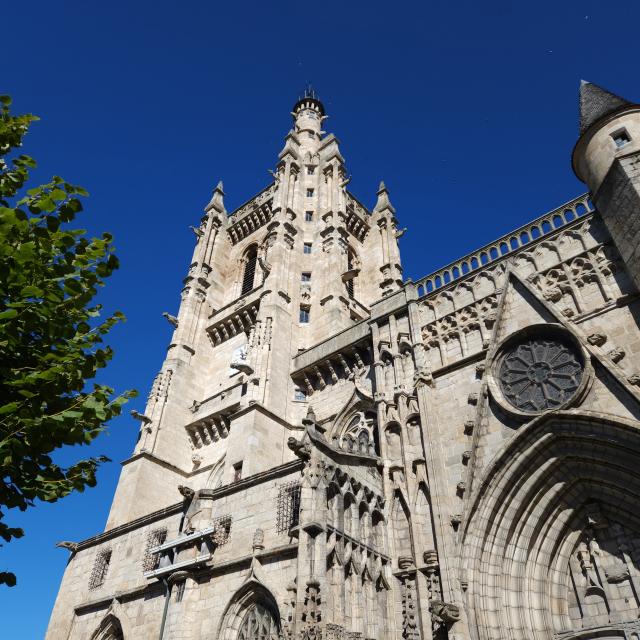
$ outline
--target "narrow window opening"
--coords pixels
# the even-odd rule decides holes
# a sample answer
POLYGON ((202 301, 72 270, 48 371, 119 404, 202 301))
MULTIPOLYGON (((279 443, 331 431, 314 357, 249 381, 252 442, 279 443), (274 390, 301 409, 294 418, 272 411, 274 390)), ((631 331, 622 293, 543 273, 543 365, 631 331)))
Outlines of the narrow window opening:
POLYGON ((254 283, 257 259, 257 250, 254 246, 247 254, 242 282, 241 296, 245 295, 253 289, 254 283))
POLYGON ((313 197, 314 193, 314 189, 312 188, 307 188, 306 192, 306 196, 309 197, 313 197))
POLYGON ((310 313, 309 309, 302 307, 301 306, 299 313, 299 321, 302 325, 303 324, 309 323, 310 313))
POLYGON ((311 279, 311 272, 302 272, 301 277, 301 281, 304 282, 309 282, 311 279))
POLYGON ((307 175, 314 175, 315 171, 315 166, 307 165, 307 175))
POLYGON ((103 584, 105 580, 108 571, 112 553, 111 549, 107 549, 99 552, 95 560, 92 572, 90 576, 88 588, 91 590, 95 589, 103 584))
POLYGON ((307 222, 311 222, 313 219, 313 212, 311 211, 306 211, 305 214, 305 221, 307 222))
POLYGON ((311 254, 312 252, 312 243, 304 243, 303 248, 303 253, 306 254, 311 254))
POLYGON ((240 481, 242 478, 242 472, 243 462, 241 461, 233 465, 234 473, 233 477, 233 481, 236 482, 240 481))
POLYGON ((305 392, 300 388, 296 386, 294 393, 294 400, 299 401, 306 401, 307 397, 305 392))
POLYGON ((615 144, 618 149, 623 147, 630 143, 631 139, 626 129, 622 129, 610 134, 615 144))

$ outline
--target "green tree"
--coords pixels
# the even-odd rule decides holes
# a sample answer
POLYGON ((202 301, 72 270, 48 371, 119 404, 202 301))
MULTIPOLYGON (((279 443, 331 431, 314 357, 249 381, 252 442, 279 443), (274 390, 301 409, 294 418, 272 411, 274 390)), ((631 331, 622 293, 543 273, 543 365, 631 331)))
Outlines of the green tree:
MULTIPOLYGON (((19 153, 23 138, 36 117, 32 115, 11 115, 9 96, 0 96, 0 460, 2 481, 0 485, 0 536, 7 542, 24 535, 24 531, 1 522, 6 509, 17 508, 24 511, 38 500, 50 502, 95 484, 97 467, 108 458, 101 456, 82 460, 68 467, 57 465, 50 454, 64 446, 91 443, 105 428, 105 423, 120 413, 122 405, 136 393, 130 390, 116 397, 112 388, 101 384, 88 384, 113 356, 111 348, 103 345, 103 338, 116 323, 125 318, 118 312, 105 319, 99 319, 101 306, 92 302, 97 290, 118 266, 110 235, 88 239, 84 230, 69 228, 68 224, 83 210, 80 198, 88 194, 82 189, 54 176, 49 183, 25 191, 30 170, 36 166, 34 159, 19 153)), ((0 571, 0 584, 16 585, 15 574, 0 571)))

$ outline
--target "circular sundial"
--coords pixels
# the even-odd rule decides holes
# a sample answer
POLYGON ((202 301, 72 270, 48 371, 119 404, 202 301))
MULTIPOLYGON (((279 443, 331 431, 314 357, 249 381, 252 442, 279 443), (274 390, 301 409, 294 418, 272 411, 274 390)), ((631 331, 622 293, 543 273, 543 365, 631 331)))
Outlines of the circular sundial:
POLYGON ((497 376, 503 396, 512 406, 525 413, 535 413, 563 406, 575 395, 580 386, 584 370, 581 357, 577 349, 570 342, 554 336, 549 337, 531 337, 525 338, 509 346, 505 352, 498 367, 497 376))

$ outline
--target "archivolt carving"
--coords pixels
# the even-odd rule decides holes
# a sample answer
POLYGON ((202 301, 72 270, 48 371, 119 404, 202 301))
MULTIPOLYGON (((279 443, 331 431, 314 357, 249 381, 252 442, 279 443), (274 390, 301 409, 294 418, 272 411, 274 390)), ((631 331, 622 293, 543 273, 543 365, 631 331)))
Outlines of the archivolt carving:
POLYGON ((463 566, 468 584, 469 623, 478 630, 478 640, 547 640, 552 637, 591 639, 617 637, 616 633, 602 632, 603 625, 613 630, 639 618, 638 598, 629 596, 640 577, 636 547, 640 528, 636 497, 640 494, 640 471, 637 462, 640 451, 640 433, 636 422, 589 412, 563 411, 545 415, 533 421, 512 439, 487 470, 471 505, 463 537, 463 566), (600 516, 594 516, 593 504, 598 504, 600 516), (603 591, 610 606, 601 605, 603 591))

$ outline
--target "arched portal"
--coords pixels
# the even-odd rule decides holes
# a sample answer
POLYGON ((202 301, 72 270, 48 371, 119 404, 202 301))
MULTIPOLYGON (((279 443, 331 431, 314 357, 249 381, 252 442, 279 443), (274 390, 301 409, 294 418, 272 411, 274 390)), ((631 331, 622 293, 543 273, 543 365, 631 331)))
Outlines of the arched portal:
POLYGON ((468 585, 469 623, 477 629, 478 640, 583 640, 629 638, 639 631, 640 601, 638 587, 640 579, 640 513, 637 506, 640 493, 640 428, 637 422, 589 412, 570 410, 544 415, 532 421, 511 440, 487 470, 472 501, 471 510, 463 535, 464 555, 463 568, 468 585))

